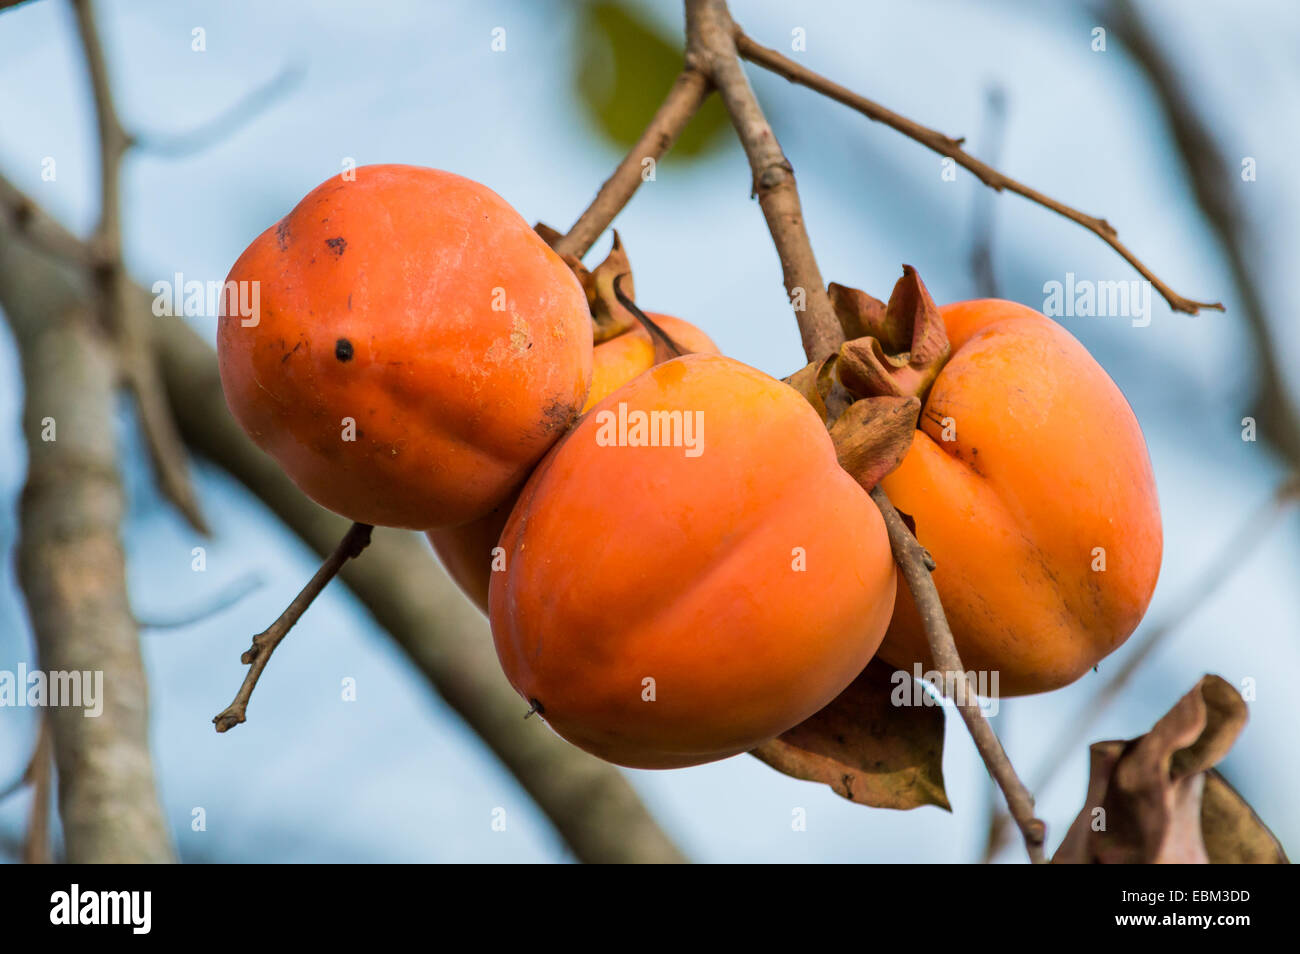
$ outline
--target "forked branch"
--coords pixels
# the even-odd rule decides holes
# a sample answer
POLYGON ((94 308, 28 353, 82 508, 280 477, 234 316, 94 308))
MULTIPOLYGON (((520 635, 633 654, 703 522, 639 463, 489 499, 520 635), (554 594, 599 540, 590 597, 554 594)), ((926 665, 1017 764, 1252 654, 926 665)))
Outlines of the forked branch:
POLYGON ((1015 193, 1068 219, 1096 234, 1143 276, 1175 311, 1196 315, 1202 309, 1224 310, 1222 303, 1196 301, 1177 294, 1119 240, 1117 232, 1105 219, 1082 212, 1015 180, 964 151, 964 139, 954 138, 920 124, 846 88, 772 49, 762 46, 737 28, 734 40, 737 51, 742 57, 795 83, 816 91, 861 113, 874 121, 880 122, 955 162, 972 173, 991 189, 1015 193))

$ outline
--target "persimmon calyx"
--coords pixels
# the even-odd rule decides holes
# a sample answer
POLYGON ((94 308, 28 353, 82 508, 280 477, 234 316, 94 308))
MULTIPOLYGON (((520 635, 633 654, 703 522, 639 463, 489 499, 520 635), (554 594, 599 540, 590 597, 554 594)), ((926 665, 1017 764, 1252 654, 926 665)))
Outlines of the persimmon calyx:
POLYGON ((833 283, 827 288, 832 304, 846 336, 853 335, 839 350, 836 368, 838 379, 851 394, 858 397, 894 396, 924 399, 951 352, 943 320, 931 296, 913 267, 904 264, 903 275, 895 285, 887 305, 859 290, 833 283))
POLYGON ((922 402, 915 396, 886 395, 859 399, 852 403, 830 428, 830 435, 835 446, 840 466, 868 491, 900 464, 910 449, 922 402))
POLYGON ((618 301, 613 282, 622 275, 621 287, 626 297, 634 299, 635 295, 630 263, 618 232, 614 229, 612 246, 606 258, 593 269, 588 269, 576 255, 568 254, 561 256, 578 279, 586 295, 592 319, 594 343, 599 345, 637 327, 637 319, 618 301))

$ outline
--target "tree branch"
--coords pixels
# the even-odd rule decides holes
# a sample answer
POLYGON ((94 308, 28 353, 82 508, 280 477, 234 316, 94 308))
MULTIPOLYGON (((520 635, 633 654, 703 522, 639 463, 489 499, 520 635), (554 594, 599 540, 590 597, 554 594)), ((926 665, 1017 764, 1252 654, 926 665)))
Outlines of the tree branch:
POLYGON ((90 302, 69 283, 55 287, 41 281, 38 265, 50 262, 6 236, 0 243, 0 295, 21 355, 26 391, 23 426, 29 450, 28 474, 21 501, 17 564, 43 672, 74 674, 83 691, 98 692, 99 717, 88 718, 82 706, 64 705, 48 707, 58 772, 59 805, 69 862, 165 862, 173 859, 169 835, 157 797, 148 745, 147 686, 136 629, 126 594, 125 561, 120 538, 123 502, 114 441, 113 403, 114 373, 108 349, 95 330, 90 302))
POLYGON ((1195 199, 1217 237, 1225 255, 1242 305, 1241 311, 1254 342, 1261 380, 1256 406, 1262 434, 1295 464, 1300 464, 1300 414, 1290 396, 1277 355, 1282 353, 1274 340, 1262 294, 1252 273, 1253 241, 1230 186, 1239 179, 1198 110, 1196 97, 1185 85, 1150 30, 1128 0, 1113 0, 1103 11, 1113 33, 1128 50, 1149 81, 1168 122, 1172 138, 1185 167, 1195 199))
POLYGON ((806 356, 811 360, 820 360, 835 352, 843 339, 839 324, 832 307, 806 231, 793 169, 768 123, 739 62, 733 36, 738 31, 723 0, 686 0, 687 40, 687 63, 710 77, 721 96, 747 156, 753 177, 752 190, 757 195, 780 260, 787 294, 794 307, 806 356))
POLYGON ((1045 824, 1034 815, 1034 800, 1020 779, 976 700, 976 685, 960 659, 932 577, 933 561, 908 528, 884 492, 878 486, 871 494, 885 519, 895 559, 911 593, 925 630, 931 654, 937 670, 946 674, 945 695, 952 698, 990 774, 1003 793, 1010 811, 1021 830, 1031 862, 1044 863, 1045 824), (959 672, 967 684, 959 689, 955 681, 959 672))
POLYGON ((22 852, 22 862, 28 864, 47 864, 52 862, 52 851, 50 821, 50 807, 53 763, 52 734, 49 719, 42 717, 39 722, 36 747, 24 779, 32 787, 32 799, 29 809, 29 819, 22 852))
POLYGON ((250 668, 233 702, 213 719, 217 732, 222 733, 245 721, 247 706, 253 691, 274 650, 347 561, 356 558, 370 543, 373 526, 354 522, 338 545, 308 583, 270 627, 254 637, 250 649, 242 654, 241 661, 250 668))
POLYGON ((1070 220, 1096 234, 1131 265, 1150 283, 1175 311, 1196 314, 1202 309, 1224 310, 1222 303, 1197 301, 1178 295, 1119 240, 1116 230, 1104 219, 1081 212, 1019 182, 966 153, 962 147, 964 140, 952 138, 909 119, 847 89, 776 51, 763 46, 736 29, 735 46, 741 56, 795 83, 820 93, 890 127, 941 155, 949 158, 978 177, 985 185, 997 191, 1005 190, 1022 196, 1070 220))
POLYGON ((679 74, 664 101, 637 142, 600 189, 594 200, 565 235, 556 242, 555 249, 560 255, 571 254, 581 258, 627 204, 643 180, 643 163, 648 158, 657 162, 666 154, 687 124, 705 102, 711 90, 708 79, 698 71, 688 67, 679 74))
POLYGON ((209 533, 190 476, 182 445, 162 394, 162 385, 149 343, 149 312, 139 313, 128 307, 130 283, 123 260, 120 176, 123 158, 133 142, 118 116, 91 0, 72 0, 94 98, 100 146, 101 213, 91 244, 97 260, 93 269, 103 324, 114 335, 121 372, 136 401, 140 425, 163 496, 173 503, 191 526, 204 535, 209 533))
MULTIPOLYGON (((798 284, 807 291, 808 312, 798 314, 806 355, 811 362, 834 353, 845 340, 820 275, 804 225, 794 177, 744 75, 733 38, 744 35, 730 17, 724 0, 686 0, 688 62, 709 75, 721 94, 748 155, 761 203, 766 189, 768 201, 763 204, 768 226, 782 259, 788 291, 798 284)), ((930 573, 934 561, 907 528, 884 492, 879 486, 870 493, 885 519, 894 557, 912 593, 925 627, 933 658, 946 673, 965 673, 930 573)), ((1020 824, 1031 862, 1044 862, 1045 825, 1033 815, 1033 800, 1018 776, 979 707, 968 673, 966 692, 954 696, 954 685, 945 686, 962 716, 988 771, 1002 790, 1012 814, 1020 824)))

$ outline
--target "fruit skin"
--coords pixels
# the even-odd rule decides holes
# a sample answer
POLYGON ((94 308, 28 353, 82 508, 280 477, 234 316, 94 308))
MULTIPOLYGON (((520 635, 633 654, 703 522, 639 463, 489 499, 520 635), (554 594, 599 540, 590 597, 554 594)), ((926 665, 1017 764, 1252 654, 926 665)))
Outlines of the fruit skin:
MULTIPOLYGON (((1145 613, 1157 580, 1162 553, 1162 531, 1154 480, 1142 432, 1122 393, 1077 340, 1042 314, 1011 301, 975 300, 940 307, 953 352, 928 394, 910 452, 881 485, 897 508, 914 518, 916 535, 937 562, 933 576, 965 668, 999 673, 999 695, 1010 696, 1047 691, 1075 681, 1125 641, 1145 613), (1095 547, 1105 548, 1105 572, 1093 571, 1095 547), (955 423, 955 442, 942 440, 945 418, 955 423)), ((932 667, 923 629, 906 586, 900 584, 896 613, 879 655, 899 668, 932 667)))
POLYGON ((499 659, 513 686, 563 738, 608 761, 639 768, 670 768, 707 762, 740 753, 794 726, 827 704, 864 669, 884 634, 894 604, 895 572, 883 520, 866 492, 837 465, 835 449, 817 412, 791 387, 726 357, 695 353, 660 364, 605 398, 544 459, 523 490, 502 535, 507 568, 491 577, 490 618, 499 659), (622 402, 629 410, 703 412, 703 451, 690 458, 681 447, 600 446, 596 436, 622 402), (646 678, 654 679, 655 701, 643 700, 646 678), (805 569, 796 570, 797 552, 805 553, 805 569))
POLYGON ((359 522, 419 529, 461 524, 479 518, 504 501, 581 410, 589 386, 592 358, 590 319, 583 289, 566 265, 504 200, 478 183, 447 172, 408 165, 358 167, 354 182, 334 176, 307 195, 287 216, 256 239, 236 262, 227 280, 260 283, 260 316, 249 328, 229 305, 218 329, 219 364, 227 402, 243 429, 317 503, 359 522), (345 417, 355 420, 355 441, 344 440, 345 417))
POLYGON ((517 498, 516 494, 481 518, 463 526, 429 531, 426 535, 445 571, 466 597, 486 615, 488 611, 488 595, 495 549, 517 498))
MULTIPOLYGON (((464 526, 430 531, 427 535, 445 570, 466 596, 486 614, 488 610, 488 592, 492 571, 492 552, 497 544, 517 494, 487 515, 464 526)), ((594 351, 592 383, 583 412, 654 364, 654 349, 649 333, 639 326, 596 346, 594 351)), ((649 317, 687 351, 705 353, 718 353, 717 347, 707 334, 689 322, 669 315, 650 313, 649 317)))
MULTIPOLYGON (((609 394, 654 365, 654 347, 649 331, 638 325, 626 332, 595 346, 591 387, 583 409, 584 413, 609 394)), ((719 349, 709 336, 696 326, 682 319, 663 314, 647 313, 649 317, 686 352, 717 354, 719 349)))

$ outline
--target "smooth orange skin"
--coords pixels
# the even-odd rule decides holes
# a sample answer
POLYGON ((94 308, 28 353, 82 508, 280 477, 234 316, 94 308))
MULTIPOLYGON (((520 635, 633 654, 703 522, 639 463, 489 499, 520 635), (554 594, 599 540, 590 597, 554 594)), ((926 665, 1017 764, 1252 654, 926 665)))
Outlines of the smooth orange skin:
MULTIPOLYGON (((926 400, 910 452, 881 485, 898 508, 914 518, 917 537, 937 561, 933 576, 966 669, 999 673, 999 696, 1013 696, 1048 691, 1075 681, 1126 640, 1144 615, 1156 583, 1162 555, 1162 530, 1153 475, 1141 430, 1121 391, 1075 338, 1042 314, 1010 301, 978 300, 941 307, 953 352, 926 400), (1105 572, 1093 571, 1095 547, 1105 548, 1105 572), (955 442, 942 440, 945 417, 955 422, 955 442)), ((897 610, 879 655, 897 668, 932 667, 923 630, 908 589, 900 582, 897 610)))
POLYGON ((504 200, 478 183, 450 173, 411 166, 385 165, 357 168, 354 182, 334 176, 307 195, 287 216, 256 239, 233 266, 228 281, 257 281, 260 288, 260 321, 249 328, 228 304, 216 337, 226 401, 244 429, 310 497, 329 509, 363 523, 420 529, 464 524, 499 506, 576 417, 586 398, 592 363, 590 319, 583 288, 565 264, 504 200), (344 440, 345 417, 355 421, 355 441, 344 440), (351 345, 351 358, 339 359, 339 340, 351 345))
MULTIPOLYGON (((639 325, 627 332, 595 346, 592 383, 583 409, 584 413, 619 388, 654 365, 654 348, 650 333, 639 325)), ((718 354, 720 350, 707 334, 689 322, 665 314, 647 313, 649 317, 686 352, 718 354)))
MULTIPOLYGON (((492 556, 517 494, 484 517, 460 527, 430 531, 427 535, 445 570, 466 596, 486 614, 488 610, 488 592, 491 575, 492 556)), ((605 397, 654 365, 654 348, 649 333, 638 325, 630 331, 597 345, 594 351, 592 382, 584 413, 605 397)), ((668 315, 650 313, 649 317, 687 351, 703 353, 718 353, 718 348, 706 333, 687 321, 668 315)))
POLYGON ((835 697, 862 671, 881 641, 894 605, 895 573, 883 520, 865 491, 838 466, 833 445, 818 415, 796 391, 768 376, 723 356, 693 354, 659 364, 603 400, 548 454, 526 485, 501 537, 507 563, 490 584, 490 620, 500 663, 513 686, 564 739, 604 759, 633 768, 669 768, 703 763, 741 753, 803 721, 835 697), (692 459, 679 447, 599 446, 603 411, 615 412, 622 401, 629 409, 703 411, 703 453, 692 459), (654 679, 655 701, 643 700, 646 678, 654 679), (796 548, 802 548, 807 566, 798 572, 796 548))

